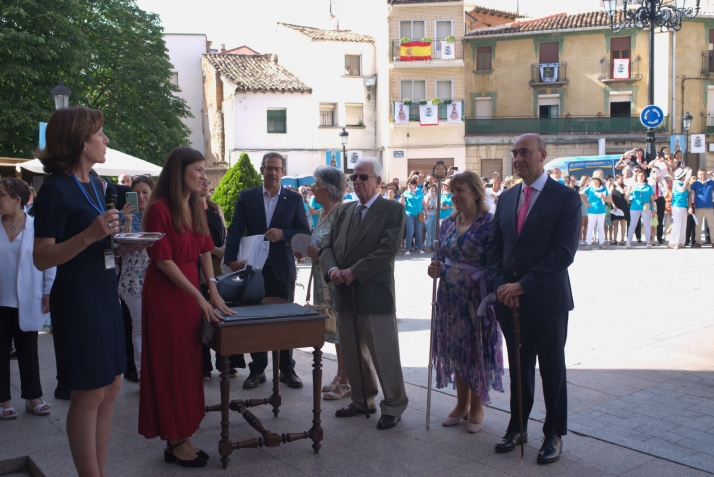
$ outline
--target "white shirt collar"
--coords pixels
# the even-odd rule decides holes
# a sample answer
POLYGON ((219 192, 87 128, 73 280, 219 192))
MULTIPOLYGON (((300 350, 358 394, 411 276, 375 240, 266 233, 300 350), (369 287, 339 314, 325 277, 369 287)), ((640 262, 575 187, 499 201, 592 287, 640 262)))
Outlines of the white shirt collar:
MULTIPOLYGON (((262 186, 263 190, 263 195, 268 194, 268 197, 272 199, 274 197, 270 197, 270 195, 264 185, 262 186)), ((275 198, 276 197, 280 196, 282 188, 282 186, 280 186, 277 192, 275 198)))
MULTIPOLYGON (((368 209, 375 201, 379 196, 380 195, 378 191, 367 203, 361 205, 368 209)), ((361 204, 361 201, 360 202, 361 204)))
MULTIPOLYGON (((533 182, 530 186, 531 187, 537 191, 540 192, 542 191, 547 181, 548 177, 547 173, 543 172, 541 176, 533 182)), ((524 181, 522 190, 522 192, 526 186, 527 188, 527 186, 524 181)))

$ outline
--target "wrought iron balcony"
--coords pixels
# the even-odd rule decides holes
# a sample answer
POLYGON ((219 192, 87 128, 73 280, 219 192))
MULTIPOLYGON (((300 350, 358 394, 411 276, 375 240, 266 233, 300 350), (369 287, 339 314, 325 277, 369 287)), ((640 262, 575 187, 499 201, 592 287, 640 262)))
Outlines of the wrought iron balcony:
POLYGON ((561 86, 568 83, 566 72, 566 67, 567 63, 538 63, 536 64, 532 64, 532 77, 529 83, 531 87, 556 86, 561 86))
MULTIPOLYGON (((504 117, 482 118, 466 118, 465 135, 521 134, 526 133, 551 134, 605 134, 638 133, 645 132, 646 128, 641 123, 638 116, 611 117, 605 116, 582 116, 576 117, 539 118, 535 117, 504 117)), ((664 121, 656 130, 668 130, 668 116, 665 116, 664 121)))
POLYGON ((444 40, 433 40, 426 42, 416 39, 409 43, 402 43, 400 39, 393 39, 391 43, 391 56, 394 63, 398 63, 406 65, 414 65, 429 61, 444 62, 448 64, 450 61, 463 60, 463 38, 456 37, 454 42, 448 42, 444 40), (422 46, 402 46, 405 45, 411 45, 415 43, 424 45, 422 46))
POLYGON ((711 51, 706 51, 702 52, 702 70, 701 72, 703 76, 707 76, 713 74, 714 74, 714 51, 710 50, 711 51))
MULTIPOLYGON (((448 104, 443 102, 438 104, 438 113, 439 121, 447 121, 449 112, 449 104, 454 103, 461 103, 462 107, 462 117, 464 104, 463 100, 451 100, 448 104)), ((408 112, 409 114, 409 122, 420 122, 419 103, 413 103, 405 106, 409 108, 408 112)), ((393 102, 393 120, 397 117, 396 104, 399 102, 393 102)))
POLYGON ((601 75, 599 79, 602 83, 621 82, 630 82, 642 80, 643 76, 639 70, 641 59, 639 56, 636 58, 611 59, 609 60, 604 58, 600 61, 601 65, 601 75), (628 60, 630 61, 624 62, 621 60, 628 60))

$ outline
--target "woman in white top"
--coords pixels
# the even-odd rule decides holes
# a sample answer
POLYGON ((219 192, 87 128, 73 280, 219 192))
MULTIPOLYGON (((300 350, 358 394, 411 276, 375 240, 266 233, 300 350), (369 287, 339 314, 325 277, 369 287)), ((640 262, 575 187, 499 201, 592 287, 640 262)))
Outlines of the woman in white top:
POLYGON ((33 262, 34 220, 23 211, 31 195, 29 186, 23 181, 12 178, 2 178, 0 182, 0 219, 2 223, 0 230, 0 275, 0 420, 16 419, 17 413, 11 404, 10 383, 10 346, 13 339, 16 347, 21 383, 21 398, 25 400, 25 409, 37 415, 50 414, 50 405, 43 401, 39 375, 38 334, 49 317, 49 295, 55 276, 55 268, 50 268, 43 273, 36 269, 33 262))

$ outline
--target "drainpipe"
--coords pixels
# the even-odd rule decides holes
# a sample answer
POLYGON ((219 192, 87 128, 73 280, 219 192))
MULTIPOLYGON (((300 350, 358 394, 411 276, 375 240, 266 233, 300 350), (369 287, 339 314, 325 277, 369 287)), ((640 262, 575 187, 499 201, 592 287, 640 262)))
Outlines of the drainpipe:
POLYGON ((670 125, 670 133, 674 135, 674 129, 676 114, 676 81, 677 77, 676 72, 676 38, 678 32, 674 31, 672 41, 672 109, 670 125))

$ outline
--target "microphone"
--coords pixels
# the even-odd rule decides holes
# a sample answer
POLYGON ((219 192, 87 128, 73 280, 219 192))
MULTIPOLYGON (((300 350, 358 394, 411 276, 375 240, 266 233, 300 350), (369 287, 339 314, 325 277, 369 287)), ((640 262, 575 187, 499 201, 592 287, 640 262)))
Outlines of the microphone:
MULTIPOLYGON (((107 188, 105 194, 105 199, 107 210, 112 209, 115 207, 117 200, 117 190, 113 185, 107 184, 107 188)), ((109 237, 109 248, 113 250, 114 248, 114 232, 109 237)))

